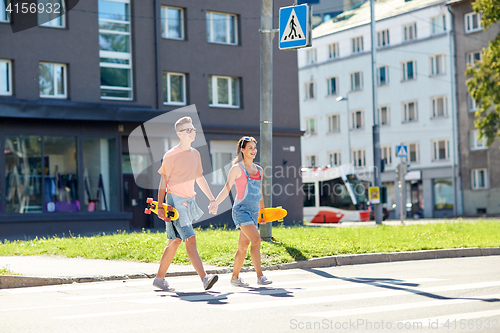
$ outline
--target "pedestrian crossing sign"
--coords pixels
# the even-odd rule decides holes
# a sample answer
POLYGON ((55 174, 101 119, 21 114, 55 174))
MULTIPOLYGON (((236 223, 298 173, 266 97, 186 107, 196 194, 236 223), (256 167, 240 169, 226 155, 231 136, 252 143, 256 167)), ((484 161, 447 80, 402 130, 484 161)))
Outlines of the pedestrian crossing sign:
POLYGON ((301 5, 285 7, 280 8, 279 21, 279 47, 281 50, 294 49, 311 46, 312 39, 311 15, 312 13, 310 5, 306 4, 301 5))
POLYGON ((398 145, 397 148, 397 157, 407 157, 408 155, 408 147, 404 145, 398 145))

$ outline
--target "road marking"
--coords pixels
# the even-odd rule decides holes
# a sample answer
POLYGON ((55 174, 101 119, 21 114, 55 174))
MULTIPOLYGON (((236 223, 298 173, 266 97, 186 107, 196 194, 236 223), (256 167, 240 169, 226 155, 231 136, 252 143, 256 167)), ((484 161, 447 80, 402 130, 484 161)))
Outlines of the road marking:
POLYGON ((399 321, 402 323, 421 323, 427 325, 430 323, 434 323, 438 322, 439 326, 443 326, 448 323, 451 328, 458 329, 460 326, 460 320, 467 320, 479 318, 490 317, 500 315, 500 310, 488 310, 490 311, 485 311, 465 313, 449 315, 440 316, 427 318, 403 321, 399 321), (455 323, 451 323, 455 321, 455 323))
POLYGON ((424 308, 436 306, 443 306, 466 303, 485 301, 489 299, 500 299, 500 294, 494 294, 492 295, 470 296, 463 299, 449 299, 420 302, 416 302, 400 304, 394 304, 383 306, 370 307, 331 311, 297 314, 302 316, 325 317, 330 317, 328 318, 336 317, 349 316, 363 314, 397 311, 411 309, 424 308))
POLYGON ((134 310, 126 311, 98 313, 83 314, 79 315, 61 316, 54 317, 54 318, 59 319, 80 319, 85 318, 102 317, 111 316, 122 315, 137 314, 144 313, 159 312, 166 311, 163 309, 144 309, 140 310, 134 310))

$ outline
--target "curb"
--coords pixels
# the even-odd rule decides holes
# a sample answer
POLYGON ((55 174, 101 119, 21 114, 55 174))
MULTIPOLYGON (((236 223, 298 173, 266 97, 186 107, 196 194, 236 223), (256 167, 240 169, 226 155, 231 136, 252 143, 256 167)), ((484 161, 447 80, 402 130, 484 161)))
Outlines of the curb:
MULTIPOLYGON (((288 263, 262 267, 263 270, 309 269, 314 268, 377 263, 419 260, 440 259, 466 257, 472 257, 500 255, 500 247, 495 247, 491 248, 472 248, 452 249, 430 250, 384 253, 357 254, 347 255, 338 255, 288 263)), ((111 281, 135 279, 141 279, 152 278, 157 274, 151 274, 143 273, 139 274, 108 276, 78 277, 62 277, 58 278, 44 277, 34 277, 7 275, 0 275, 0 289, 17 288, 54 285, 78 283, 111 281)), ((167 273, 166 277, 186 276, 197 275, 195 271, 181 271, 179 272, 167 273)), ((222 269, 206 270, 207 274, 226 274, 232 272, 232 268, 220 268, 222 269)), ((254 267, 243 267, 240 272, 254 272, 254 267)))

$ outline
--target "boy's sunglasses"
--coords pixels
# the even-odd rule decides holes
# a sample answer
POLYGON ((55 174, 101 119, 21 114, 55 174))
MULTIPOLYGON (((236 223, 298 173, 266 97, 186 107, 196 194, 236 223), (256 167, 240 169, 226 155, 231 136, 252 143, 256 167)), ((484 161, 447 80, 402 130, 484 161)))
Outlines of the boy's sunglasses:
POLYGON ((196 133, 196 128, 185 128, 187 129, 180 130, 177 132, 181 132, 185 131, 189 134, 193 132, 196 133))
POLYGON ((252 137, 243 137, 241 140, 240 148, 243 148, 243 145, 245 141, 257 141, 252 137))

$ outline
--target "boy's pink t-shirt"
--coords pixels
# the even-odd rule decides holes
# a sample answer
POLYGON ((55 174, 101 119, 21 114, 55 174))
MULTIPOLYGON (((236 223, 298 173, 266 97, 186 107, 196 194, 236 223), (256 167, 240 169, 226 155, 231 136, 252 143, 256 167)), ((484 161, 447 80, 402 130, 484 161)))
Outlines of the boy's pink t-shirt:
POLYGON ((190 198, 195 196, 194 185, 196 178, 197 178, 203 175, 203 171, 200 153, 192 147, 190 151, 183 151, 177 146, 171 149, 164 154, 162 165, 158 172, 159 173, 165 175, 167 178, 167 193, 171 193, 184 198, 190 198))

